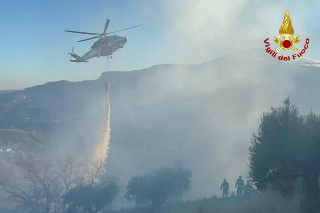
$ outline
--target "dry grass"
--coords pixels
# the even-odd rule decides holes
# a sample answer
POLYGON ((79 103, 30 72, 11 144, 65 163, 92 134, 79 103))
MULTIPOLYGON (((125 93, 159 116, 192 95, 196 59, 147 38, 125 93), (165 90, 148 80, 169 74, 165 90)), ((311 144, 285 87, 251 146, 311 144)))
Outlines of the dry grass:
MULTIPOLYGON (((168 204, 164 206, 161 210, 156 211, 156 213, 300 213, 300 205, 298 199, 293 199, 289 201, 285 199, 275 192, 266 192, 261 194, 257 194, 251 199, 247 201, 242 197, 230 197, 225 199, 221 198, 214 197, 200 200, 183 202, 172 204, 168 204)), ((150 209, 152 208, 143 207, 139 207, 131 209, 123 209, 113 213, 148 213, 155 212, 150 209)))

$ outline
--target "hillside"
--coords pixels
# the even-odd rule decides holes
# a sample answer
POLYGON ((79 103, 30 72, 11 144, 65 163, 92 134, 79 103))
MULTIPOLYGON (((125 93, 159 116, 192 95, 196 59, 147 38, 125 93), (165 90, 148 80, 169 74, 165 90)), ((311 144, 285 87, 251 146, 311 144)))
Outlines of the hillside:
MULTIPOLYGON (((168 202, 167 205, 164 205, 159 212, 172 213, 234 213, 266 213, 281 212, 300 213, 300 205, 298 199, 287 200, 282 197, 278 193, 268 191, 268 192, 260 194, 256 193, 252 199, 248 200, 244 199, 244 197, 239 197, 233 196, 226 198, 219 198, 214 196, 209 198, 205 198, 197 200, 192 201, 178 202, 168 202)), ((111 213, 131 213, 152 212, 152 208, 146 206, 137 207, 126 209, 120 209, 111 213)), ((103 212, 109 212, 108 210, 103 212)))
POLYGON ((45 140, 43 135, 34 131, 30 133, 25 131, 14 129, 0 129, 0 148, 4 153, 8 150, 13 151, 20 151, 22 150, 32 152, 40 152, 44 150, 45 148, 44 140, 45 140))
POLYGON ((111 106, 111 140, 107 165, 110 172, 120 177, 120 183, 124 184, 133 175, 144 173, 164 165, 186 167, 193 171, 192 187, 190 192, 186 197, 191 199, 219 193, 220 183, 225 176, 232 183, 240 173, 246 178, 247 170, 247 151, 252 133, 256 130, 260 115, 272 106, 279 106, 287 96, 304 112, 312 107, 316 112, 320 111, 320 101, 315 99, 320 91, 320 70, 316 61, 309 59, 295 63, 287 63, 276 60, 261 50, 250 50, 212 60, 201 64, 187 65, 158 65, 146 69, 124 72, 104 72, 98 80, 79 82, 53 82, 19 91, 0 95, 0 128, 22 130, 30 133, 34 130, 44 135, 47 153, 65 153, 72 152, 87 159, 103 131, 105 119, 105 92, 103 82, 107 79, 111 84, 110 98, 111 106))

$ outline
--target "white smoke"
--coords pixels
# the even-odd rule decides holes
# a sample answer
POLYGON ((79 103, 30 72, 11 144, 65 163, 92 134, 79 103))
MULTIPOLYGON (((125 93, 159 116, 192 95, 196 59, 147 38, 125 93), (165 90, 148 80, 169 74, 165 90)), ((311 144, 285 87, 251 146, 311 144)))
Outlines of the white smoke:
MULTIPOLYGON (((170 47, 175 47, 170 53, 169 58, 176 63, 199 63, 217 57, 249 49, 262 48, 261 40, 268 37, 272 37, 277 34, 281 25, 285 11, 288 10, 290 14, 296 34, 304 38, 308 37, 313 38, 314 46, 317 43, 315 35, 314 19, 317 19, 316 12, 320 6, 319 1, 309 1, 308 4, 304 2, 286 0, 282 2, 277 1, 231 0, 200 0, 196 1, 188 0, 177 0, 173 1, 167 0, 161 0, 162 21, 166 23, 165 46, 170 47)), ((312 55, 311 49, 309 51, 307 58, 312 55)))

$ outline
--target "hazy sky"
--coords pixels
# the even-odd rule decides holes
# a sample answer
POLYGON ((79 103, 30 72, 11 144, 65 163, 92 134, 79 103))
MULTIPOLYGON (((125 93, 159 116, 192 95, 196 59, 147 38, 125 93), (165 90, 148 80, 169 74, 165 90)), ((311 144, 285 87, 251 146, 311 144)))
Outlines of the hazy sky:
POLYGON ((104 0, 94 1, 80 0, 74 1, 50 0, 46 1, 40 0, 2 0, 0 10, 0 24, 1 28, 0 39, 0 89, 18 89, 50 81, 63 80, 78 81, 98 78, 103 71, 117 71, 139 69, 162 63, 198 63, 228 54, 254 48, 263 48, 263 39, 277 35, 286 9, 290 13, 296 35, 300 35, 303 42, 307 36, 311 39, 310 48, 304 56, 319 59, 320 34, 319 17, 320 1, 276 1, 264 0, 260 1, 248 0, 154 0, 104 0), (87 63, 70 63, 68 54, 74 46, 77 54, 81 55, 88 51, 93 41, 79 43, 75 42, 87 36, 64 33, 66 29, 83 31, 102 32, 107 18, 112 19, 108 30, 115 30, 143 23, 143 27, 119 33, 122 36, 128 36, 129 40, 124 49, 117 52, 111 61, 104 58, 94 59, 87 63))

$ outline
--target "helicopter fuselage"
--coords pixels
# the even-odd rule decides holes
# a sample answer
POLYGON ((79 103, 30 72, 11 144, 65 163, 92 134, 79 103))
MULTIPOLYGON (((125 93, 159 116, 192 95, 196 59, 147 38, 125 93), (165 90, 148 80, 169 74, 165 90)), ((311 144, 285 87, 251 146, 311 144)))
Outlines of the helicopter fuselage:
POLYGON ((114 35, 115 36, 104 36, 102 37, 91 46, 91 49, 94 50, 101 50, 99 54, 97 54, 97 57, 102 56, 110 56, 116 51, 121 48, 127 43, 128 39, 127 37, 123 37, 114 35))

